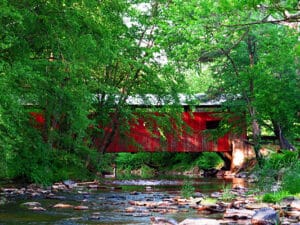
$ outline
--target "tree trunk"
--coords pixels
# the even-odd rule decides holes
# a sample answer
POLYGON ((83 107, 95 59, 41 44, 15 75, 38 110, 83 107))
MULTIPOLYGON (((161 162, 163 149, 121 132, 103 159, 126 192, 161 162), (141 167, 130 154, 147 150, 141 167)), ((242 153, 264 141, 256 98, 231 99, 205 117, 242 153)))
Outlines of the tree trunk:
POLYGON ((118 116, 119 115, 118 111, 115 111, 113 116, 111 124, 111 130, 110 132, 106 132, 103 139, 103 143, 100 149, 100 152, 104 154, 105 153, 112 142, 114 138, 118 127, 119 127, 119 123, 118 116))
MULTIPOLYGON (((254 149, 255 153, 259 166, 263 165, 262 164, 262 157, 260 152, 261 144, 261 131, 259 123, 257 119, 257 116, 256 109, 254 108, 252 103, 254 98, 254 81, 252 77, 251 76, 249 83, 249 90, 250 96, 248 96, 247 100, 248 108, 252 123, 252 130, 254 149)), ((252 68, 255 64, 256 60, 255 55, 256 57, 256 41, 254 36, 250 35, 248 35, 247 46, 248 44, 249 62, 250 68, 252 68)))
POLYGON ((281 149, 285 149, 289 150, 294 151, 296 150, 294 146, 290 143, 288 139, 285 137, 284 132, 281 125, 277 122, 274 120, 272 120, 273 128, 274 133, 279 142, 280 148, 281 149))
POLYGON ((253 137, 254 149, 257 161, 258 161, 260 167, 262 164, 262 156, 260 152, 261 146, 261 130, 258 122, 257 119, 254 118, 252 121, 252 129, 253 137))

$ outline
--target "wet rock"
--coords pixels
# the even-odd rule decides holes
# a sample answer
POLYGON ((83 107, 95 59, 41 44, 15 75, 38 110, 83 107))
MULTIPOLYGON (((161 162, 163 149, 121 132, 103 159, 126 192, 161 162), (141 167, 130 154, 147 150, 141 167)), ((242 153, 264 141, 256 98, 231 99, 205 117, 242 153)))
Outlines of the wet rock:
POLYGON ((226 209, 226 210, 223 216, 225 218, 242 219, 251 219, 252 217, 255 213, 255 211, 244 209, 238 210, 240 209, 226 209))
POLYGON ((46 209, 42 207, 36 206, 35 207, 31 207, 27 208, 30 210, 37 211, 46 211, 46 209))
POLYGON ((207 204, 203 205, 199 205, 197 209, 199 211, 209 211, 211 213, 218 213, 223 212, 225 211, 225 207, 222 206, 218 204, 207 204))
POLYGON ((78 205, 80 206, 76 206, 75 205, 74 210, 87 210, 90 208, 88 206, 78 205))
POLYGON ((245 200, 236 200, 230 203, 227 203, 230 208, 241 209, 243 209, 246 204, 247 204, 245 200))
POLYGON ((74 206, 69 204, 59 203, 55 205, 54 204, 53 208, 60 208, 65 209, 70 208, 74 208, 74 206))
POLYGON ((101 213, 99 212, 96 212, 92 213, 92 214, 89 218, 92 220, 99 220, 101 217, 101 213))
POLYGON ((299 218, 300 221, 300 211, 294 210, 290 210, 292 211, 285 211, 285 215, 290 216, 288 217, 299 218))
POLYGON ((128 213, 132 213, 136 211, 136 208, 134 207, 127 207, 126 209, 125 207, 125 212, 128 213))
POLYGON ((145 189, 147 191, 152 191, 153 190, 151 186, 146 186, 145 189))
POLYGON ((248 176, 248 172, 241 172, 237 174, 234 176, 237 178, 247 178, 248 176))
POLYGON ((2 196, 0 198, 0 206, 3 205, 4 205, 8 202, 7 201, 6 197, 2 196))
POLYGON ((131 216, 136 217, 147 217, 151 216, 151 214, 146 212, 141 212, 143 213, 135 213, 131 216))
POLYGON ((217 175, 215 174, 217 174, 219 170, 212 168, 214 169, 210 169, 204 170, 203 176, 206 177, 213 177, 217 175))
POLYGON ((29 207, 40 207, 41 205, 41 203, 37 202, 26 202, 22 204, 22 206, 29 207))
POLYGON ((290 196, 283 198, 280 203, 280 206, 285 207, 290 206, 290 205, 293 201, 297 199, 298 198, 296 198, 293 196, 290 196))
POLYGON ((300 199, 295 199, 290 203, 290 207, 294 210, 296 210, 300 211, 300 199))
POLYGON ((72 189, 74 188, 77 187, 77 183, 75 181, 71 180, 66 180, 62 182, 64 186, 65 185, 67 188, 72 189))
POLYGON ((52 191, 56 191, 54 192, 58 191, 67 190, 67 186, 61 183, 56 183, 51 186, 52 191))
POLYGON ((274 225, 279 224, 279 217, 276 211, 271 208, 262 208, 258 210, 257 210, 253 216, 251 220, 251 223, 254 225, 274 225))
POLYGON ((46 198, 51 199, 64 200, 67 198, 64 196, 59 196, 52 193, 51 193, 47 195, 46 198))
POLYGON ((250 203, 245 206, 246 209, 255 210, 263 208, 266 208, 270 206, 266 203, 250 203))
POLYGON ((213 198, 221 198, 222 197, 222 193, 220 192, 214 192, 209 195, 213 198))
POLYGON ((189 203, 191 206, 195 205, 199 205, 203 199, 202 197, 198 197, 196 198, 191 198, 189 199, 189 203))
POLYGON ((169 219, 161 217, 151 217, 150 220, 152 225, 178 225, 177 221, 173 219, 169 219))
POLYGON ((88 188, 93 189, 98 189, 99 187, 99 185, 97 184, 92 184, 88 185, 88 188))
POLYGON ((195 219, 186 219, 178 224, 181 225, 201 225, 199 224, 204 225, 220 225, 220 222, 218 220, 212 219, 201 218, 197 218, 195 219))
POLYGON ((258 176, 254 174, 252 174, 248 176, 247 182, 252 183, 254 183, 258 181, 258 176))

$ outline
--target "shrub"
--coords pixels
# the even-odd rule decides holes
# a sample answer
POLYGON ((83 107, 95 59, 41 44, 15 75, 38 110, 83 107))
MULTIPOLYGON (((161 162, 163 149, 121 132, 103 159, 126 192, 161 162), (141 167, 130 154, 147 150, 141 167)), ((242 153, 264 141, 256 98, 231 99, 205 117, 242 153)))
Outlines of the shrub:
POLYGON ((195 191, 195 189, 193 185, 191 180, 185 180, 182 187, 181 192, 181 196, 185 197, 183 198, 188 198, 192 197, 195 191))
POLYGON ((277 203, 281 201, 282 199, 291 195, 288 191, 278 191, 280 192, 268 193, 264 194, 262 198, 263 203, 264 202, 271 203, 277 203))
POLYGON ((198 158, 195 163, 200 169, 208 169, 215 168, 219 169, 223 167, 224 166, 224 162, 220 156, 217 153, 213 152, 203 152, 198 158))
POLYGON ((295 194, 300 193, 300 162, 298 161, 295 165, 290 167, 283 176, 282 185, 283 190, 286 190, 292 194, 295 194))
POLYGON ((263 190, 268 191, 277 183, 283 181, 282 186, 282 190, 286 190, 291 193, 295 193, 299 192, 299 185, 295 185, 299 183, 299 161, 297 152, 288 151, 284 151, 281 153, 275 153, 271 154, 268 158, 264 159, 262 168, 258 168, 258 174, 260 178, 258 184, 259 187, 263 190))

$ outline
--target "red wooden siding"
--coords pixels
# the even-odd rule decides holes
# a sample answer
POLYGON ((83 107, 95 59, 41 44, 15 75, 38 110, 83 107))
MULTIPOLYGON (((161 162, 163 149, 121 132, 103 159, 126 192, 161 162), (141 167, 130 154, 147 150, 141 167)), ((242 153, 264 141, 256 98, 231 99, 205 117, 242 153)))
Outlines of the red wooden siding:
MULTIPOLYGON (((129 152, 146 151, 153 152, 158 151, 181 152, 192 152, 213 151, 224 152, 231 151, 230 144, 230 134, 228 134, 215 140, 211 140, 207 131, 207 122, 220 121, 222 113, 219 118, 217 113, 207 112, 182 112, 183 127, 180 129, 175 127, 174 123, 170 122, 170 124, 173 128, 171 132, 162 132, 157 126, 154 119, 150 124, 148 119, 146 123, 144 119, 140 118, 136 121, 131 123, 129 133, 121 135, 118 131, 114 137, 112 142, 109 146, 107 152, 129 152), (148 129, 150 125, 153 129, 148 129)), ((45 119, 41 113, 30 113, 36 122, 36 127, 39 128, 45 123, 45 119)), ((97 137, 93 137, 95 147, 100 149, 103 144, 101 140, 97 137)), ((105 128, 106 135, 111 132, 111 128, 105 128)))
MULTIPOLYGON (((213 141, 208 137, 209 135, 206 129, 206 122, 211 121, 218 121, 222 118, 216 118, 216 113, 202 112, 196 112, 192 113, 186 112, 181 115, 185 125, 180 133, 179 129, 174 128, 172 132, 161 135, 161 133, 154 123, 151 130, 147 128, 147 123, 141 118, 135 123, 130 126, 130 133, 122 137, 117 133, 108 149, 108 152, 129 152, 146 151, 153 152, 158 151, 181 152, 191 152, 214 151, 223 152, 230 151, 229 134, 228 134, 213 141)), ((98 141, 97 145, 102 145, 98 141)))

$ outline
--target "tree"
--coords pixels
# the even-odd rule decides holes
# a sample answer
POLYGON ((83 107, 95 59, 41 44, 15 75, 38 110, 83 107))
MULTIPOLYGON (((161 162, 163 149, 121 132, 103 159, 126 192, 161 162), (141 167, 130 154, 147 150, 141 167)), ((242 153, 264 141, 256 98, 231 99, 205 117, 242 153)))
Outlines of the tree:
POLYGON ((160 27, 161 36, 165 37, 160 40, 170 60, 174 61, 179 68, 184 69, 191 66, 197 68, 204 63, 210 67, 215 79, 212 90, 217 90, 217 94, 226 95, 228 99, 226 106, 237 112, 237 109, 246 111, 252 126, 253 143, 256 151, 257 157, 260 158, 259 151, 260 146, 261 126, 266 126, 265 121, 276 121, 272 126, 281 143, 281 147, 292 149, 292 145, 288 142, 283 133, 292 133, 295 129, 295 123, 298 119, 296 115, 299 107, 294 97, 299 95, 299 82, 296 77, 297 71, 297 61, 295 56, 298 32, 294 29, 288 29, 286 25, 295 25, 299 20, 299 11, 297 1, 235 1, 226 0, 222 1, 192 1, 186 2, 174 1, 161 4, 162 16, 160 27), (275 103, 270 101, 271 96, 275 99, 281 99, 275 103), (274 92, 278 88, 282 89, 281 93, 274 92), (282 129, 283 123, 286 128, 282 129), (284 96, 295 96, 292 98, 284 96))
POLYGON ((125 104, 128 96, 134 94, 155 93, 159 95, 166 93, 174 93, 181 85, 174 86, 181 77, 174 76, 172 67, 164 65, 154 58, 159 50, 153 44, 153 36, 155 20, 155 9, 150 13, 141 11, 137 4, 120 1, 33 1, 5 1, 1 1, 1 41, 0 88, 2 92, 0 99, 1 103, 0 138, 2 149, 2 164, 6 171, 6 176, 12 177, 21 176, 33 181, 45 183, 55 180, 88 175, 90 171, 95 172, 103 163, 93 144, 89 141, 94 133, 102 140, 98 151, 105 152, 117 131, 127 132, 128 122, 136 117, 132 109, 125 104), (103 127, 113 127, 113 132, 105 133, 103 127), (130 23, 123 22, 128 18, 130 23), (117 102, 115 96, 120 96, 117 102))

